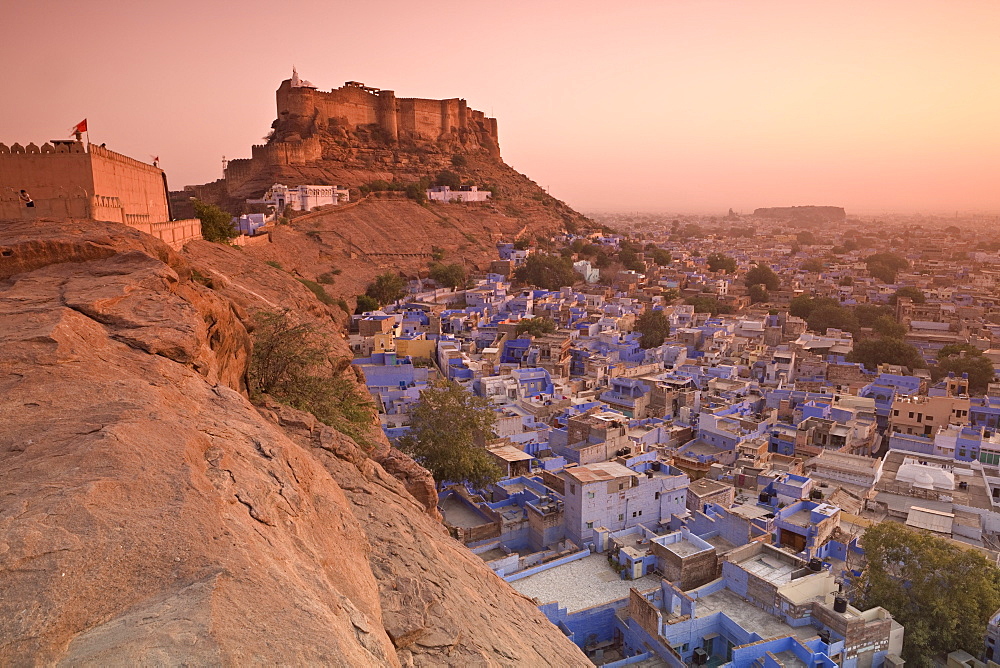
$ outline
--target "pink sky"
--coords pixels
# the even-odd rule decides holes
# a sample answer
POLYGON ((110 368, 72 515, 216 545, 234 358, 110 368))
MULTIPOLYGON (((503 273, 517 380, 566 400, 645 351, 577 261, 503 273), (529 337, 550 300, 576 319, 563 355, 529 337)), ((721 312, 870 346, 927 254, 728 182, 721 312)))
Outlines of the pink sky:
POLYGON ((701 212, 797 204, 842 205, 853 213, 1000 211, 1000 1, 860 2, 663 0, 656 2, 391 2, 372 3, 181 0, 169 3, 39 0, 6 8, 0 51, 4 95, 0 110, 0 141, 28 143, 63 137, 78 120, 89 118, 91 139, 142 160, 158 154, 174 189, 219 178, 222 157, 248 157, 251 143, 260 143, 275 116, 274 91, 295 64, 301 75, 325 90, 355 79, 406 97, 460 97, 499 120, 501 151, 506 161, 579 210, 701 212))

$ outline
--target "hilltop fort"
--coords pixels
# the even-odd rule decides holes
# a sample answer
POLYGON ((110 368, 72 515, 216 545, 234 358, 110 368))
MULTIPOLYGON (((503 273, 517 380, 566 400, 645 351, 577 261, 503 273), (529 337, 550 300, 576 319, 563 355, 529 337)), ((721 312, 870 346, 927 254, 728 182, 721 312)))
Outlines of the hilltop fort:
POLYGON ((497 120, 469 107, 465 99, 396 98, 394 91, 375 88, 356 81, 349 81, 336 90, 322 91, 308 81, 301 79, 293 68, 292 77, 281 82, 276 92, 276 117, 266 143, 252 146, 250 158, 229 160, 224 170, 224 178, 212 184, 191 187, 199 197, 222 202, 258 195, 279 179, 301 182, 356 185, 359 177, 365 178, 366 172, 384 170, 422 175, 426 170, 447 166, 453 154, 482 154, 492 162, 500 162, 497 120), (338 166, 352 169, 351 177, 330 174, 338 166))

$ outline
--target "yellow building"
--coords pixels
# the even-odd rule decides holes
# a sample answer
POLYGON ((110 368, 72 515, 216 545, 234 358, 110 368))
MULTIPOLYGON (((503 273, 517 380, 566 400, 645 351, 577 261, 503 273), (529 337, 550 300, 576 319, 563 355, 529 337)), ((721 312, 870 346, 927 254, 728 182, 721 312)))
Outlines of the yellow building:
POLYGON ((893 401, 889 417, 889 426, 891 432, 925 436, 931 436, 941 427, 949 424, 968 425, 970 402, 969 397, 943 397, 915 396, 899 398, 893 401))

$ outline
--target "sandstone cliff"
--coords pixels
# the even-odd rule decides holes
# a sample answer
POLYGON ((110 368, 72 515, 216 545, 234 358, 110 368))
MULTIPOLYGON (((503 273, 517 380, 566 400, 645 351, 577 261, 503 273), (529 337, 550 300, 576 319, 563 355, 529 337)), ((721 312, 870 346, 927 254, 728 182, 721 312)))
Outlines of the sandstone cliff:
POLYGON ((0 224, 0 506, 0 660, 5 664, 167 664, 326 663, 334 665, 586 665, 586 658, 527 602, 446 534, 435 518, 425 473, 378 438, 375 428, 366 448, 303 414, 275 404, 256 409, 241 390, 248 349, 247 314, 259 307, 291 308, 300 317, 329 323, 332 355, 343 349, 332 314, 292 278, 231 249, 199 243, 180 256, 152 238, 116 224, 43 222, 0 224))

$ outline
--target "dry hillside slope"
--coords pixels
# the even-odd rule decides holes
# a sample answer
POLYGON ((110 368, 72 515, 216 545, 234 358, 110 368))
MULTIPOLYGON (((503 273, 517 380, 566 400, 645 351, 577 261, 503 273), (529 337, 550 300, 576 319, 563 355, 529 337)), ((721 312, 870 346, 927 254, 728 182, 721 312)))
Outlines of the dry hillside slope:
POLYGON ((350 665, 587 665, 584 655, 523 598, 444 532, 428 506, 426 474, 383 442, 374 428, 364 447, 305 415, 277 405, 255 408, 241 391, 249 344, 248 314, 258 308, 290 308, 301 319, 329 323, 333 354, 344 348, 329 310, 292 278, 232 249, 199 243, 180 256, 150 237, 113 223, 0 223, 0 481, 0 663, 11 665, 67 663, 111 665, 272 663, 350 665))

